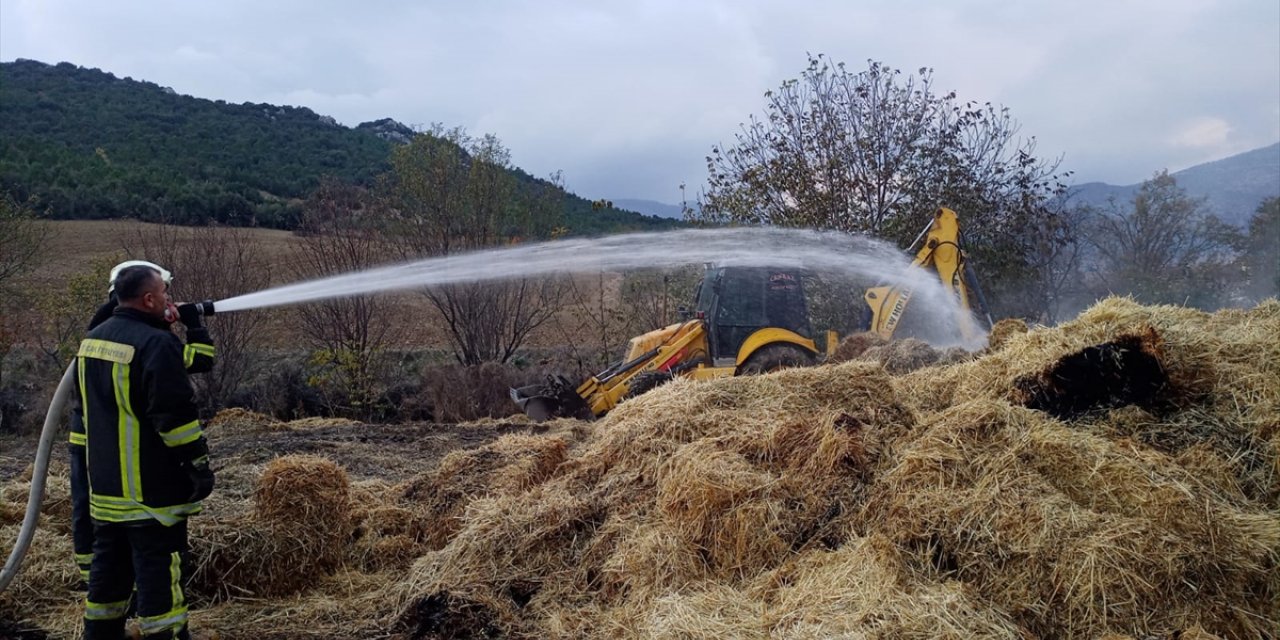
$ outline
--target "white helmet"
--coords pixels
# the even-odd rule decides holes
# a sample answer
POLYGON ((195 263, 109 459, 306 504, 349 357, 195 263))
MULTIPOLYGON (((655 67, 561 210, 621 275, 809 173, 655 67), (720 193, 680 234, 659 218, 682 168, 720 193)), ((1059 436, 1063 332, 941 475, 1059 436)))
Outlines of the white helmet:
POLYGON ((115 282, 120 272, 130 267, 143 266, 151 268, 159 272, 163 281, 168 285, 172 283, 172 273, 169 271, 151 262, 140 260, 130 260, 118 264, 111 269, 109 277, 109 285, 108 294, 114 293, 115 282))

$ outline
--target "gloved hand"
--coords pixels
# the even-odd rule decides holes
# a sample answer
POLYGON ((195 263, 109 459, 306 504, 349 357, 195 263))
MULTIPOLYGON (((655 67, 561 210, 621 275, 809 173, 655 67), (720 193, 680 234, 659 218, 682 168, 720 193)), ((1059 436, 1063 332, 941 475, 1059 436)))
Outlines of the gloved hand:
POLYGON ((202 315, 200 311, 194 303, 185 303, 177 307, 177 311, 180 321, 189 329, 193 329, 202 327, 202 315))
POLYGON ((215 486, 215 476, 209 464, 207 455, 183 464, 183 468, 192 482, 193 492, 188 502, 196 502, 208 497, 212 492, 215 486))

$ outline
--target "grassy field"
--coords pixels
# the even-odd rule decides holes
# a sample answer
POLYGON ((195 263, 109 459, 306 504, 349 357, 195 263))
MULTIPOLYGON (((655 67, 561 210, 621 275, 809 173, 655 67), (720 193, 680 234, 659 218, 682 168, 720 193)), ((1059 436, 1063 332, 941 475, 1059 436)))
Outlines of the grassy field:
MULTIPOLYGON (((161 225, 130 220, 103 220, 49 221, 51 232, 48 245, 37 270, 21 279, 18 284, 55 287, 70 277, 85 271, 87 266, 98 261, 124 260, 136 257, 130 250, 140 245, 143 237, 157 232, 161 225)), ((288 258, 288 252, 300 244, 298 237, 286 230, 256 229, 245 229, 270 260, 263 266, 275 274, 284 274, 280 268, 288 258)), ((272 284, 284 284, 282 276, 277 275, 272 284)))

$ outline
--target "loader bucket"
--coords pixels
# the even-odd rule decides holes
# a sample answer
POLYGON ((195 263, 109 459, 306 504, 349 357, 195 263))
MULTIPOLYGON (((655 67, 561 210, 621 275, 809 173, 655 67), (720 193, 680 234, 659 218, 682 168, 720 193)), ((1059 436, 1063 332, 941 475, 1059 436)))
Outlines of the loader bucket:
POLYGON ((523 412, 536 422, 540 422, 561 417, 570 417, 586 420, 594 419, 594 415, 585 401, 576 391, 576 387, 562 376, 548 376, 547 382, 543 383, 510 389, 510 396, 523 412))

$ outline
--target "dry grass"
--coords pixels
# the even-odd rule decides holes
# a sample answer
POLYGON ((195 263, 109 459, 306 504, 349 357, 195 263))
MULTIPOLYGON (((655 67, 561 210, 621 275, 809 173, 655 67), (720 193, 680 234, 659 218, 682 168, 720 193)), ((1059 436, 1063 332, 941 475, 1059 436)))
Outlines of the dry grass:
MULTIPOLYGON (((458 637, 467 634, 517 637, 958 638, 1094 637, 1268 638, 1280 621, 1280 302, 1214 314, 1107 299, 1062 327, 1017 332, 974 360, 893 374, 877 359, 699 383, 681 379, 627 403, 596 424, 559 421, 539 435, 519 434, 448 455, 438 466, 399 485, 373 479, 350 484, 339 467, 315 458, 283 458, 264 466, 222 470, 222 496, 193 525, 193 541, 205 567, 232 567, 220 574, 222 603, 196 613, 196 623, 218 628, 225 638, 458 637), (1018 380, 1047 374, 1075 353, 1127 336, 1140 336, 1169 382, 1149 406, 1093 406, 1066 420, 1024 406, 1018 380), (294 583, 284 569, 310 578, 294 583)), ((62 638, 72 633, 77 607, 57 586, 70 565, 64 536, 51 529, 40 538, 28 589, 0 597, 0 605, 62 638)), ((925 351, 900 347, 911 370, 925 351)))

